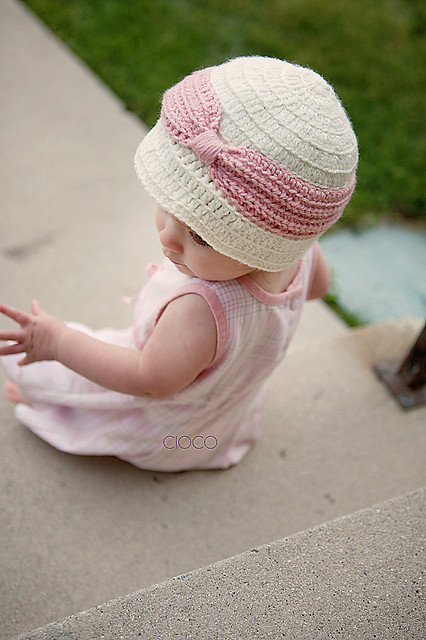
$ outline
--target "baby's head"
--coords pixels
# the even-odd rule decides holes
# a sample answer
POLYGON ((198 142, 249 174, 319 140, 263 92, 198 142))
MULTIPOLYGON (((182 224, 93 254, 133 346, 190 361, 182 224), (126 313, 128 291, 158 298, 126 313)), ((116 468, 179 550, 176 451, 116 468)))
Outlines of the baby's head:
POLYGON ((164 93, 160 119, 139 146, 135 159, 136 171, 142 183, 161 207, 191 229, 218 252, 253 268, 272 272, 281 271, 299 260, 312 244, 340 217, 354 190, 358 153, 356 137, 346 113, 331 86, 320 76, 311 70, 278 59, 259 57, 241 57, 214 67, 195 72, 164 93))

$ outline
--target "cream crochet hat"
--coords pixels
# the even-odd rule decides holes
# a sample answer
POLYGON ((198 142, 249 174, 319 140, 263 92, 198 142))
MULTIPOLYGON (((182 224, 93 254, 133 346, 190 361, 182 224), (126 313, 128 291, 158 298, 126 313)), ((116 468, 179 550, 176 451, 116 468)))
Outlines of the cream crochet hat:
POLYGON ((237 58, 218 66, 194 72, 164 94, 160 119, 140 144, 135 157, 136 172, 146 189, 162 208, 190 227, 217 251, 251 267, 273 272, 283 270, 299 259, 316 240, 340 217, 354 190, 358 153, 356 137, 345 111, 331 86, 320 76, 311 70, 277 59, 253 56, 237 58))

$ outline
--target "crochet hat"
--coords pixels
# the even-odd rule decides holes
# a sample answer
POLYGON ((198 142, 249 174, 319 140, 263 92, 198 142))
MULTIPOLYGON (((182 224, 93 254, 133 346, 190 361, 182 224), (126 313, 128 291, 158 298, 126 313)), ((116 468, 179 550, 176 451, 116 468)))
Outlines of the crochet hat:
POLYGON ((346 113, 331 86, 320 76, 311 70, 277 59, 253 56, 237 58, 218 66, 196 71, 168 90, 163 97, 161 117, 139 146, 135 159, 136 172, 146 189, 162 208, 190 227, 217 251, 248 266, 268 271, 280 271, 298 260, 306 251, 341 215, 353 192, 358 155, 356 138, 346 113))

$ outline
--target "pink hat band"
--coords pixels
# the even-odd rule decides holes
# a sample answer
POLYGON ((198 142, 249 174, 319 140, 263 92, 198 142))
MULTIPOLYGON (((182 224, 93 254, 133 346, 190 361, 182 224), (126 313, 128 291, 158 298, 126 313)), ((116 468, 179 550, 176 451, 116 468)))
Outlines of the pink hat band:
POLYGON ((355 187, 355 174, 342 188, 329 188, 317 186, 307 182, 265 155, 250 148, 228 144, 221 137, 219 131, 222 111, 220 102, 210 82, 211 69, 207 68, 192 74, 166 92, 163 98, 161 117, 164 127, 175 142, 193 151, 205 165, 213 182, 231 204, 249 220, 264 229, 280 236, 299 239, 319 236, 337 221, 350 199, 355 187))

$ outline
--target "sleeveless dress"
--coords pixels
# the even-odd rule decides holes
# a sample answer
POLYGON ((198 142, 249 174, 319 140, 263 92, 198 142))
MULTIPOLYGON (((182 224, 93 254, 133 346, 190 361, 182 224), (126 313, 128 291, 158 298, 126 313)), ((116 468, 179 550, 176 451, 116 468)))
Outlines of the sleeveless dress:
POLYGON ((225 282, 209 282, 181 274, 172 263, 166 261, 158 267, 151 267, 149 281, 142 289, 136 302, 133 326, 123 330, 105 329, 96 332, 74 322, 68 325, 101 340, 121 346, 142 349, 168 303, 180 296, 193 293, 203 296, 211 308, 217 327, 217 347, 214 361, 194 382, 182 391, 165 399, 140 398, 107 390, 77 374, 55 361, 39 362, 22 367, 15 365, 22 356, 5 356, 1 359, 8 376, 15 381, 32 405, 18 404, 15 409, 17 418, 40 437, 62 451, 83 455, 107 455, 116 456, 140 468, 161 471, 177 471, 195 469, 226 468, 239 462, 260 436, 263 420, 263 398, 266 379, 282 359, 298 323, 306 297, 316 258, 315 245, 300 261, 297 273, 286 291, 279 294, 267 293, 248 276, 225 282))

